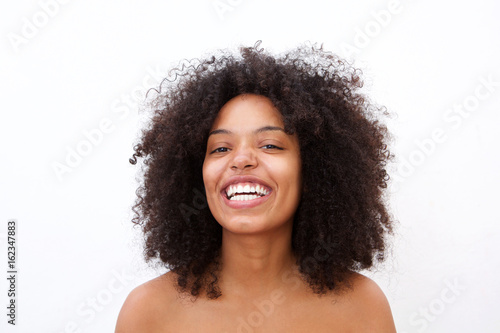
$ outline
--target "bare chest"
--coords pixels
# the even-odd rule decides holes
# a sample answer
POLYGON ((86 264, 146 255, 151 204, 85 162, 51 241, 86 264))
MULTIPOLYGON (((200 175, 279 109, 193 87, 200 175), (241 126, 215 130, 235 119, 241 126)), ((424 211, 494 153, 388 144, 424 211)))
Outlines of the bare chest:
POLYGON ((275 302, 271 298, 258 301, 242 302, 238 304, 211 304, 207 303, 188 306, 181 306, 171 312, 171 316, 159 332, 204 332, 209 333, 213 332, 220 333, 260 333, 271 332, 275 333, 288 332, 313 332, 317 333, 350 332, 349 323, 343 315, 341 307, 326 299, 322 300, 302 301, 291 301, 275 302))

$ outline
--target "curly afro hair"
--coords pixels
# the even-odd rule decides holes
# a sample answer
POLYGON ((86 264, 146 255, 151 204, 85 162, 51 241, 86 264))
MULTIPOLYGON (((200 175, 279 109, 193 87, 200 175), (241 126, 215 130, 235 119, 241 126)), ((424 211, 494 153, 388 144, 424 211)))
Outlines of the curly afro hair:
POLYGON ((154 111, 135 148, 130 163, 135 164, 138 158, 144 158, 143 174, 134 207, 135 216, 133 222, 141 226, 145 237, 145 258, 157 261, 175 273, 179 290, 198 297, 203 289, 211 300, 217 298, 222 294, 218 286, 219 259, 222 240, 222 228, 212 215, 206 203, 202 170, 209 130, 221 107, 232 98, 242 94, 262 95, 270 99, 281 113, 287 133, 297 133, 302 161, 304 190, 294 218, 292 236, 292 249, 301 275, 315 293, 320 294, 336 289, 350 272, 369 268, 384 258, 387 233, 391 232, 392 221, 386 207, 384 193, 389 178, 385 168, 392 155, 386 146, 390 136, 378 117, 387 114, 384 108, 372 104, 360 90, 362 86, 361 72, 335 55, 315 45, 301 46, 280 56, 274 56, 259 48, 259 42, 252 47, 242 47, 237 55, 224 50, 205 59, 197 59, 175 69, 175 79, 163 81, 152 104, 154 111))

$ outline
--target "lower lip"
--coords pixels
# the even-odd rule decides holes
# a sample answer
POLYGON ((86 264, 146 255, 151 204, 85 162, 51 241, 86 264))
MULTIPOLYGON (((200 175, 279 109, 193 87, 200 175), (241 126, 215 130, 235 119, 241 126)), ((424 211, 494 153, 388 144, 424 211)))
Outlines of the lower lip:
POLYGON ((235 200, 230 200, 228 199, 226 194, 225 193, 221 193, 221 195, 226 205, 232 208, 237 209, 253 208, 267 201, 270 196, 272 192, 264 196, 251 200, 241 200, 243 201, 235 200))

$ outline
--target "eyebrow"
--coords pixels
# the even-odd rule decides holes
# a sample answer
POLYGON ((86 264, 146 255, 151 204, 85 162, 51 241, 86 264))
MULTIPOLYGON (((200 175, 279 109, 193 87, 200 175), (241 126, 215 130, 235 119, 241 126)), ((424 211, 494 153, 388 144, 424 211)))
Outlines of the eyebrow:
MULTIPOLYGON (((284 128, 279 127, 275 126, 265 126, 260 128, 254 131, 255 134, 264 132, 269 131, 281 131, 285 133, 286 133, 284 128)), ((232 134, 232 132, 228 130, 224 129, 218 129, 211 131, 208 136, 216 134, 232 134)))

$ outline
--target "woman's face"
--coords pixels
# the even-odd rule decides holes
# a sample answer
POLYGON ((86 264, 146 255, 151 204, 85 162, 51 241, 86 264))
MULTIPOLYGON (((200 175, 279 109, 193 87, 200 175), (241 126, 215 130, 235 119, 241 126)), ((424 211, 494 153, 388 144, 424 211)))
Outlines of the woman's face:
POLYGON ((286 226, 291 227, 294 215, 300 200, 302 185, 300 151, 297 136, 285 133, 281 114, 267 97, 247 94, 235 97, 223 106, 213 124, 207 143, 207 149, 203 166, 203 176, 209 208, 215 218, 225 230, 235 233, 254 233, 263 232, 286 226))

